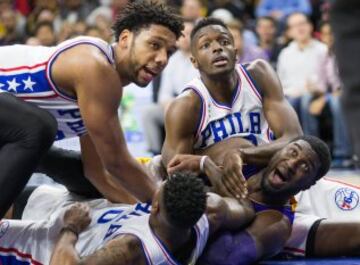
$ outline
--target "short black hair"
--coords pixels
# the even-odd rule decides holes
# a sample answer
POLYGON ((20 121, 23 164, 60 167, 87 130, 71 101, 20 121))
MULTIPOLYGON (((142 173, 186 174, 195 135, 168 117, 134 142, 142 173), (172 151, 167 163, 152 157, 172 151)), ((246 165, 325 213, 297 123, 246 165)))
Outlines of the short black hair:
POLYGON ((127 4, 123 10, 119 13, 114 24, 112 28, 113 29, 116 41, 118 41, 120 35, 123 30, 127 29, 131 31, 135 32, 142 28, 150 26, 152 24, 156 24, 164 26, 171 30, 176 36, 176 38, 179 38, 183 29, 183 19, 171 8, 163 4, 159 4, 155 2, 151 1, 142 0, 138 0, 133 2, 131 1, 127 4))
POLYGON ((190 36, 192 41, 197 32, 202 28, 207 26, 214 25, 219 25, 225 28, 226 29, 228 29, 226 25, 221 19, 210 17, 205 17, 207 18, 203 18, 196 22, 196 23, 192 31, 190 36))
POLYGON ((291 142, 294 142, 299 140, 303 140, 307 142, 315 152, 319 158, 320 166, 317 173, 317 180, 324 176, 328 171, 330 167, 331 163, 331 154, 329 148, 326 143, 317 137, 309 135, 305 135, 294 138, 291 142))
POLYGON ((183 228, 189 228, 195 225, 199 218, 204 214, 206 207, 206 193, 204 184, 202 180, 192 173, 188 172, 176 172, 170 176, 164 185, 163 194, 163 200, 167 218, 170 224, 176 227, 183 228))

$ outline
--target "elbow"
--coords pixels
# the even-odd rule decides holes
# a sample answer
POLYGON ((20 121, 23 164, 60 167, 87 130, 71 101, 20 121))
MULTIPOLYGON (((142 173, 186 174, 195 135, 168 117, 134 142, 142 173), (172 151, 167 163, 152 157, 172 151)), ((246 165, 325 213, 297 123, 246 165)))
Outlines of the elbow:
POLYGON ((242 201, 243 207, 243 211, 244 211, 243 215, 244 219, 244 225, 250 224, 255 218, 256 217, 256 213, 253 207, 251 202, 248 200, 244 200, 242 201))

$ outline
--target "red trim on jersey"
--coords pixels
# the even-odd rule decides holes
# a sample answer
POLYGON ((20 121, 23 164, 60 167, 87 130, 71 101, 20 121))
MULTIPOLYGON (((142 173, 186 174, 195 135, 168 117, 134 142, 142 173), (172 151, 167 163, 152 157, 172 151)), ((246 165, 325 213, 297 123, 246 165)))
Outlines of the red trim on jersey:
POLYGON ((11 248, 6 248, 0 247, 0 252, 8 253, 12 253, 21 258, 28 259, 31 261, 31 264, 38 265, 43 265, 43 264, 33 259, 31 254, 23 253, 18 250, 19 249, 11 248))
POLYGON ((259 98, 260 102, 262 102, 262 98, 260 94, 258 92, 250 78, 248 76, 246 72, 246 70, 245 72, 241 65, 239 65, 239 67, 245 77, 250 85, 251 88, 257 97, 259 98))
POLYGON ((238 86, 234 89, 236 89, 236 92, 232 100, 231 105, 231 106, 222 105, 222 104, 217 102, 211 95, 209 91, 208 90, 211 101, 215 104, 213 105, 218 108, 227 110, 231 110, 235 102, 238 98, 240 94, 241 91, 242 81, 240 74, 236 71, 237 74, 239 79, 238 86))
POLYGON ((285 250, 296 252, 303 254, 307 253, 304 251, 306 250, 290 247, 284 247, 284 251, 285 250))
POLYGON ((160 241, 159 243, 159 241, 155 235, 153 233, 153 238, 154 238, 156 243, 157 243, 165 258, 168 262, 171 265, 177 265, 177 262, 173 260, 171 256, 164 247, 160 241))
POLYGON ((0 71, 7 72, 12 71, 16 71, 24 69, 28 69, 28 70, 36 68, 42 66, 46 65, 49 62, 47 61, 45 62, 30 66, 20 66, 12 68, 0 68, 0 71))
POLYGON ((346 185, 353 188, 360 189, 360 186, 358 186, 341 181, 332 179, 331 179, 328 177, 324 177, 322 178, 328 181, 342 184, 346 185))
POLYGON ((205 98, 204 98, 199 90, 194 86, 190 86, 186 89, 190 89, 194 91, 200 98, 203 106, 202 107, 201 119, 195 135, 195 140, 197 141, 200 136, 201 131, 205 121, 207 112, 207 106, 205 98))

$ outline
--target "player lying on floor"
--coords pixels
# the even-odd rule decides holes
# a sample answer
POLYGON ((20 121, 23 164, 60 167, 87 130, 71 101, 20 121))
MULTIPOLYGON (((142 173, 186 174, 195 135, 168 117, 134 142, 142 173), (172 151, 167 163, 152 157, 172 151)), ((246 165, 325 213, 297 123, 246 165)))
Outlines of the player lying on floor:
MULTIPOLYGON (((329 153, 324 143, 318 139, 313 137, 301 137, 289 144, 275 155, 266 168, 262 171, 256 174, 250 179, 248 184, 249 192, 249 197, 257 214, 255 221, 245 230, 240 230, 235 233, 229 231, 225 231, 215 236, 202 259, 202 264, 243 264, 249 264, 258 259, 274 255, 280 251, 284 245, 290 233, 293 217, 293 213, 288 203, 289 198, 299 191, 307 188, 316 182, 316 180, 326 173, 330 160, 329 153), (231 254, 227 256, 218 255, 218 251, 226 251, 231 254)), ((209 158, 205 163, 205 172, 215 187, 221 187, 218 180, 222 178, 222 172, 209 158)), ((177 165, 181 165, 185 168, 191 168, 194 164, 199 165, 199 161, 197 156, 187 155, 176 157, 178 162, 177 165)), ((56 209, 60 206, 52 202, 47 202, 49 206, 56 209)), ((32 208, 39 207, 39 202, 45 199, 38 198, 32 208)), ((26 215, 26 219, 32 219, 35 217, 26 215)), ((35 216, 45 216, 44 212, 35 216)), ((41 208, 48 209, 42 205, 41 208)))
MULTIPOLYGON (((289 202, 292 197, 300 191, 307 189, 328 172, 331 159, 329 151, 325 143, 316 137, 308 136, 301 136, 292 141, 274 155, 266 167, 254 174, 246 174, 247 182, 243 182, 243 189, 236 188, 238 179, 233 174, 228 176, 208 157, 203 162, 204 172, 217 193, 236 197, 246 194, 253 206, 256 213, 256 219, 245 230, 233 232, 224 230, 211 240, 198 264, 217 265, 234 265, 251 264, 257 260, 273 256, 281 251, 290 236, 294 215, 289 202), (228 253, 228 255, 218 255, 218 253, 228 253), (229 186, 226 182, 231 182, 229 186)), ((191 169, 199 174, 202 156, 192 155, 177 155, 169 162, 168 172, 186 169, 191 169)), ((224 158, 225 142, 206 150, 208 154, 212 156, 218 162, 224 158)), ((238 144, 247 143, 245 139, 235 139, 238 144)), ((240 162, 238 170, 239 175, 242 169, 240 162)))
MULTIPOLYGON (((345 180, 337 180, 326 177, 317 182, 314 186, 307 190, 299 192, 295 197, 296 202, 295 206, 295 216, 290 237, 286 243, 282 254, 299 257, 328 257, 351 256, 360 256, 360 212, 359 201, 360 187, 353 185, 345 180)), ((243 139, 236 137, 218 143, 212 148, 205 151, 202 155, 209 155, 217 164, 221 165, 224 159, 234 159, 226 155, 225 150, 244 148, 250 145, 243 139)), ((255 168, 250 165, 244 165, 243 170, 244 176, 250 176, 249 172, 253 171, 255 168)), ((226 179, 229 175, 223 174, 222 176, 225 188, 227 185, 236 194, 235 185, 228 185, 225 183, 231 181, 226 179)), ((193 168, 198 167, 198 162, 194 162, 193 168)))
POLYGON ((105 199, 93 200, 89 202, 91 209, 90 218, 87 214, 86 207, 80 206, 67 207, 78 196, 66 195, 60 198, 60 204, 55 202, 52 198, 57 192, 46 193, 46 200, 36 200, 38 189, 31 195, 28 205, 33 205, 32 209, 24 209, 35 219, 40 218, 41 208, 47 204, 54 211, 44 220, 2 220, 0 227, 0 264, 5 265, 13 264, 17 261, 25 262, 20 264, 42 264, 61 265, 84 264, 91 265, 104 264, 108 265, 175 264, 194 264, 202 252, 209 237, 220 228, 233 230, 240 229, 254 218, 254 212, 251 206, 245 201, 240 202, 231 198, 223 198, 213 193, 206 194, 202 180, 192 174, 179 172, 173 174, 161 184, 153 198, 151 205, 147 203, 138 203, 134 205, 109 204, 105 199))

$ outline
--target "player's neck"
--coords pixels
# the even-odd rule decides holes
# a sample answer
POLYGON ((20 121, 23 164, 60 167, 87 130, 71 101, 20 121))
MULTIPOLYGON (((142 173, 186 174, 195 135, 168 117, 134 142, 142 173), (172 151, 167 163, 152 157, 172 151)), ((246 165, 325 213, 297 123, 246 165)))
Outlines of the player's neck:
POLYGON ((164 244, 165 244, 168 249, 173 253, 179 248, 183 246, 191 237, 191 229, 183 229, 177 228, 175 229, 174 227, 167 224, 161 223, 155 218, 150 218, 149 223, 151 229, 158 239, 164 244))
POLYGON ((204 84, 214 99, 219 102, 227 102, 231 100, 232 100, 232 93, 233 91, 236 87, 239 81, 239 77, 235 69, 231 73, 214 76, 202 75, 201 78, 204 84))

